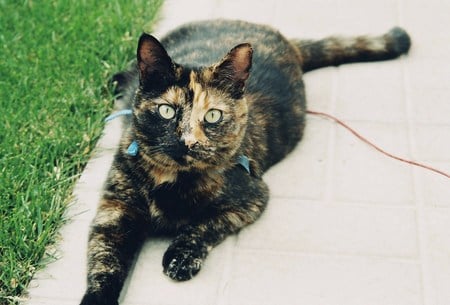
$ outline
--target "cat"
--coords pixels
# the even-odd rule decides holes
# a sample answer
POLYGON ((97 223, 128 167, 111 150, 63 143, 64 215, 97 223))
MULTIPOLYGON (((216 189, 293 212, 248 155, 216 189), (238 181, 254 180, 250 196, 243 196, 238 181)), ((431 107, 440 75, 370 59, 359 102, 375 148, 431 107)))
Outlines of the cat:
POLYGON ((330 37, 320 40, 289 40, 270 27, 241 21, 216 20, 190 23, 174 30, 160 41, 145 32, 139 39, 137 50, 137 62, 131 69, 117 74, 114 78, 120 99, 130 104, 132 113, 113 162, 89 237, 87 289, 80 304, 118 304, 118 298, 133 259, 147 237, 156 233, 174 237, 162 259, 163 272, 175 281, 189 280, 199 272, 208 253, 228 236, 256 221, 264 211, 269 199, 269 189, 262 179, 264 172, 291 152, 302 137, 305 124, 306 103, 302 73, 319 68, 347 63, 393 59, 408 52, 411 44, 410 37, 403 29, 396 27, 382 36, 330 37))

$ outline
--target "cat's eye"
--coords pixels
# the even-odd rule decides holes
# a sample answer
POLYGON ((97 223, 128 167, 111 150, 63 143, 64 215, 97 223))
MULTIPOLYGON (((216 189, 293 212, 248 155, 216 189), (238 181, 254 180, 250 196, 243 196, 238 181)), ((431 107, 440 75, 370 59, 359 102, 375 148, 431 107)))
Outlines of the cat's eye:
POLYGON ((221 111, 217 109, 210 109, 206 114, 204 118, 204 120, 208 123, 212 124, 217 123, 222 119, 222 111, 221 111))
POLYGON ((158 107, 158 111, 161 117, 167 120, 173 119, 175 117, 176 113, 175 109, 171 106, 167 104, 163 104, 158 107))

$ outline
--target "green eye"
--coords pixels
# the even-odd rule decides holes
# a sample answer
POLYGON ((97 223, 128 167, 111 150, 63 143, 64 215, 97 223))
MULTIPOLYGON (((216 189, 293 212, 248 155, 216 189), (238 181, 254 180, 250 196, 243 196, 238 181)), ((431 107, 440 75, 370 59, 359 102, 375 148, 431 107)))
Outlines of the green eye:
POLYGON ((176 113, 175 109, 171 106, 166 104, 163 104, 158 107, 158 111, 161 117, 165 119, 169 120, 174 118, 176 113))
POLYGON ((210 124, 218 123, 222 118, 222 111, 221 111, 217 109, 212 109, 208 111, 205 116, 204 119, 207 123, 212 123, 210 124))

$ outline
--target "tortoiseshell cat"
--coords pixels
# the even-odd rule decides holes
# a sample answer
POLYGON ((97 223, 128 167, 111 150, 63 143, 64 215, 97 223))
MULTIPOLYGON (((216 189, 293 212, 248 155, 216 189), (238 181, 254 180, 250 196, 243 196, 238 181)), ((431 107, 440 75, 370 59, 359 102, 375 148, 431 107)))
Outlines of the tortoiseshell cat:
POLYGON ((332 37, 317 41, 287 39, 270 27, 237 21, 216 20, 189 24, 177 29, 160 41, 145 33, 140 38, 137 51, 137 68, 116 75, 117 89, 132 106, 132 116, 117 153, 90 234, 88 256, 88 287, 81 304, 116 304, 131 263, 146 237, 153 234, 168 234, 174 237, 162 260, 164 273, 174 280, 181 281, 188 280, 198 273, 209 251, 231 234, 256 221, 264 210, 269 198, 269 191, 262 179, 263 172, 290 153, 302 137, 305 121, 305 95, 301 73, 325 66, 354 62, 392 59, 408 51, 411 39, 403 29, 395 28, 380 37, 363 36, 354 38, 332 37))

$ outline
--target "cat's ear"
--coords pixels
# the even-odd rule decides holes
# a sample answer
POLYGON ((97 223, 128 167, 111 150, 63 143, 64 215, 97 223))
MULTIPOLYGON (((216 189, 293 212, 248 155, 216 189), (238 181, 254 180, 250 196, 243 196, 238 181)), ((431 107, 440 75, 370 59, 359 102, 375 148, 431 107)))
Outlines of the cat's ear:
POLYGON ((155 92, 167 89, 170 84, 175 79, 174 64, 167 52, 160 42, 156 38, 149 34, 143 33, 139 40, 137 51, 137 60, 140 84, 142 86, 144 91, 155 92))
POLYGON ((238 45, 231 50, 213 70, 213 82, 221 89, 229 90, 234 97, 239 98, 242 96, 246 80, 247 80, 250 74, 250 70, 252 65, 252 59, 253 49, 249 43, 245 43, 238 45))

